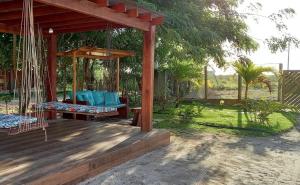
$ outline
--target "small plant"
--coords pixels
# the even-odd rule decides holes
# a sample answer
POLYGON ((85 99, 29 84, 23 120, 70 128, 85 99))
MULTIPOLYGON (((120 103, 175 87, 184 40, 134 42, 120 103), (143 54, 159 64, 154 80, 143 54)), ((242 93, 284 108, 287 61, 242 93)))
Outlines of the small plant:
POLYGON ((0 97, 0 101, 4 101, 6 105, 6 112, 8 115, 8 103, 12 101, 12 99, 13 99, 11 95, 7 95, 0 97))
POLYGON ((219 104, 220 106, 220 110, 223 110, 225 102, 224 100, 220 100, 219 104))
POLYGON ((192 104, 188 105, 182 105, 179 107, 177 112, 178 116, 184 117, 182 118, 184 119, 189 119, 195 116, 200 116, 205 107, 199 103, 193 102, 192 104))
POLYGON ((247 100, 243 102, 243 107, 246 114, 250 115, 249 117, 250 121, 255 122, 257 122, 263 124, 268 124, 269 122, 269 118, 268 118, 271 114, 275 112, 279 112, 286 111, 287 109, 291 110, 291 107, 287 106, 275 101, 265 100, 247 100))

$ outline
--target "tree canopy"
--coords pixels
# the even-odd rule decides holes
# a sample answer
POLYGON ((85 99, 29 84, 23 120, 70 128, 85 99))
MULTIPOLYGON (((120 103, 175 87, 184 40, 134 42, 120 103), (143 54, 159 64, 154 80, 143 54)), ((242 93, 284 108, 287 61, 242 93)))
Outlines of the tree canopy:
MULTIPOLYGON (((219 67, 224 66, 228 57, 236 57, 256 50, 258 45, 252 37, 248 35, 248 28, 245 22, 245 18, 253 15, 238 12, 238 7, 242 1, 238 0, 174 0, 170 1, 162 0, 136 0, 138 4, 149 9, 160 12, 165 16, 165 23, 157 28, 155 64, 157 70, 167 70, 172 71, 172 67, 178 66, 178 62, 183 62, 187 61, 195 66, 199 66, 204 65, 211 61, 215 62, 219 67)), ((58 49, 60 51, 77 48, 85 45, 89 46, 132 50, 136 52, 136 58, 124 58, 125 62, 121 62, 121 75, 126 77, 130 75, 138 81, 141 77, 142 53, 142 49, 143 37, 142 32, 134 29, 118 29, 120 30, 65 34, 59 36, 58 49)), ((8 34, 0 34, 0 66, 10 66, 11 62, 12 36, 8 34)), ((294 13, 291 8, 284 11, 272 14, 268 18, 276 23, 279 30, 285 30, 284 19, 279 19, 294 13)), ((283 40, 275 37, 269 39, 270 47, 273 51, 283 49, 287 39, 283 40)), ((253 4, 253 9, 259 9, 259 4, 253 4)), ((297 42, 291 36, 290 40, 297 42)), ((62 77, 61 70, 58 77, 62 77)))

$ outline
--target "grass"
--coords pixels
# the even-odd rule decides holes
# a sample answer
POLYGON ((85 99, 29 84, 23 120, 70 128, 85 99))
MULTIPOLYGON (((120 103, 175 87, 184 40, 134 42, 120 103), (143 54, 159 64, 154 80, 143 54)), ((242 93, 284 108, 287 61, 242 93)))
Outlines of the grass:
MULTIPOLYGON (((274 113, 269 116, 269 124, 264 124, 256 123, 249 121, 244 113, 239 106, 225 106, 225 107, 207 104, 203 105, 203 109, 200 113, 187 118, 182 117, 184 116, 179 116, 178 112, 184 112, 184 109, 190 109, 196 106, 189 104, 185 103, 177 109, 169 105, 165 111, 155 111, 154 116, 154 127, 158 128, 162 128, 169 129, 175 132, 182 133, 201 132, 224 133, 238 135, 263 136, 273 135, 285 132, 293 128, 296 123, 298 114, 293 112, 286 112, 274 113)), ((158 109, 156 106, 156 110, 158 109)))

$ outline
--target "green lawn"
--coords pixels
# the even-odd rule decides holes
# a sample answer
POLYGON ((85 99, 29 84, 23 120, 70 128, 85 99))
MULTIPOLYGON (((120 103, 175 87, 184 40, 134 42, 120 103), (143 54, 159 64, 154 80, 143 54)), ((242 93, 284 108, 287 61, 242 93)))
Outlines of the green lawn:
POLYGON ((269 118, 269 124, 263 124, 251 122, 249 121, 243 111, 237 106, 226 106, 224 107, 212 105, 203 105, 204 108, 199 115, 193 116, 189 118, 184 118, 183 116, 179 116, 178 111, 192 105, 188 104, 184 104, 184 105, 176 109, 170 106, 164 111, 157 111, 157 106, 154 115, 154 127, 159 128, 164 128, 169 129, 175 132, 181 132, 185 133, 198 132, 204 131, 205 132, 222 133, 226 133, 238 135, 247 135, 264 136, 278 134, 289 130, 295 126, 298 113, 289 112, 273 113, 269 118))

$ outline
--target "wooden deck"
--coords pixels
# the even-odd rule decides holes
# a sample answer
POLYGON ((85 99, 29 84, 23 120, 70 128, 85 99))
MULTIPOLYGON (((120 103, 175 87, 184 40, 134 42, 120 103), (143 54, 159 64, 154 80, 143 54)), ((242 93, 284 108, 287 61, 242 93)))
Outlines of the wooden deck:
POLYGON ((148 133, 141 133, 139 128, 119 124, 91 122, 70 120, 59 120, 54 123, 50 123, 48 130, 48 142, 44 142, 44 132, 40 130, 14 136, 8 136, 4 133, 0 133, 0 184, 75 184, 100 173, 115 166, 144 154, 159 147, 168 145, 170 141, 170 136, 169 132, 161 130, 154 130, 148 133))

